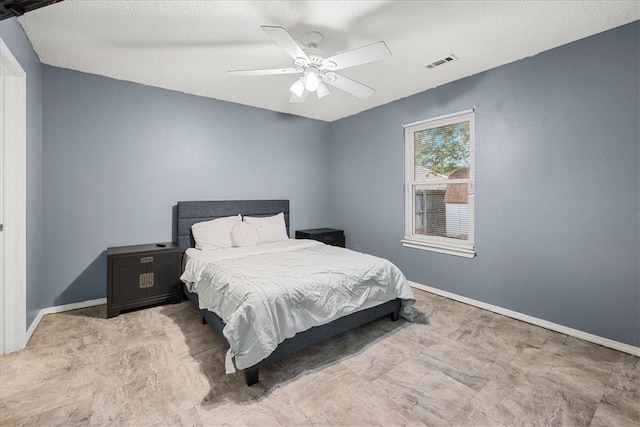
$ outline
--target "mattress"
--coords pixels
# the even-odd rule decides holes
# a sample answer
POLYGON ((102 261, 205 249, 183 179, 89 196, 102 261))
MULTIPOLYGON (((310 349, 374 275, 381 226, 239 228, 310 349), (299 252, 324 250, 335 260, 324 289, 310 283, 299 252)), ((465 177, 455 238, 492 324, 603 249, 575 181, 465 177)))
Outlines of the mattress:
POLYGON ((327 323, 346 315, 398 298, 403 301, 401 315, 411 320, 414 295, 406 279, 397 267, 385 259, 308 240, 290 240, 260 245, 255 247, 230 248, 204 252, 190 247, 185 254, 185 269, 181 277, 190 292, 198 294, 200 308, 208 310, 219 316, 225 324, 223 334, 231 346, 227 355, 227 373, 234 372, 233 359, 237 368, 242 369, 252 366, 269 356, 282 341, 310 328, 327 323))

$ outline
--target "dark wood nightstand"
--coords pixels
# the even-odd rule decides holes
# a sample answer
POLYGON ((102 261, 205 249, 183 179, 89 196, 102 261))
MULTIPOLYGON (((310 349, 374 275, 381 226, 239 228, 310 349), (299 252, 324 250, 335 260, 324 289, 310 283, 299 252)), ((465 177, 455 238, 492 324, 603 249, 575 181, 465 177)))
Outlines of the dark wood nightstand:
POLYGON ((344 231, 342 230, 330 228, 316 228, 318 229, 297 230, 295 237, 297 239, 310 239, 319 241, 334 246, 345 247, 345 240, 344 231))
POLYGON ((180 269, 180 248, 176 243, 163 243, 107 248, 107 319, 116 316, 122 311, 168 301, 174 303, 179 303, 181 299, 181 288, 179 279, 180 269))

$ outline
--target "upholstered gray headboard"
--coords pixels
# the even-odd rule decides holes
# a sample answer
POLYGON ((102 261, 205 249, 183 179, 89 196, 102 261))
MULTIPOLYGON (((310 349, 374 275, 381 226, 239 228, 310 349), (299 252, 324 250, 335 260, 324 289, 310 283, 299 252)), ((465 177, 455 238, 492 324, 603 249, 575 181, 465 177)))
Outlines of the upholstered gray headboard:
POLYGON ((181 201, 177 203, 177 241, 183 252, 188 248, 196 246, 191 233, 191 226, 195 223, 223 217, 236 215, 240 214, 244 216, 254 216, 258 217, 275 215, 281 212, 284 213, 286 228, 289 235, 289 200, 233 200, 229 201, 181 201))

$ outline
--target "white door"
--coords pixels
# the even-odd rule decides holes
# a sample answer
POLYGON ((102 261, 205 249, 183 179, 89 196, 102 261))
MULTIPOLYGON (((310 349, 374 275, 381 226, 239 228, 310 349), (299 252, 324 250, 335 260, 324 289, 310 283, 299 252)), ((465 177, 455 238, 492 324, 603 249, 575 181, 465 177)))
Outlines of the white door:
POLYGON ((0 354, 19 350, 25 346, 26 330, 26 74, 3 41, 0 38, 0 209, 0 222, 2 226, 0 233, 0 354))
MULTIPOLYGON (((4 69, 0 66, 0 131, 2 134, 0 137, 0 286, 4 287, 4 280, 3 278, 5 269, 4 250, 4 210, 3 208, 5 195, 4 186, 4 173, 5 169, 4 164, 4 148, 6 139, 5 134, 6 125, 5 120, 5 109, 4 107, 6 94, 5 85, 5 74, 4 69)), ((4 294, 3 290, 0 294, 4 298, 4 294)), ((4 318, 0 319, 4 324, 4 318)))

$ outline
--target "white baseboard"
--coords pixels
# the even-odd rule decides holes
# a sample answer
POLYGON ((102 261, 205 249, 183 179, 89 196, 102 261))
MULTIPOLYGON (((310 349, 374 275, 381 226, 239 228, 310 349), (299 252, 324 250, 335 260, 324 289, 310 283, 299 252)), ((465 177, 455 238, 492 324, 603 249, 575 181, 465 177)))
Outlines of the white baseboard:
POLYGON ((482 302, 415 282, 409 281, 410 285, 415 288, 451 299, 486 310, 551 330, 570 336, 640 357, 640 347, 637 347, 595 335, 558 324, 514 311, 482 302))
POLYGON ((44 315, 48 314, 57 313, 79 309, 98 305, 107 304, 107 298, 100 298, 98 299, 90 300, 86 301, 63 305, 44 308, 39 311, 31 325, 28 329, 26 335, 25 343, 28 343, 35 330, 42 319, 44 315))

